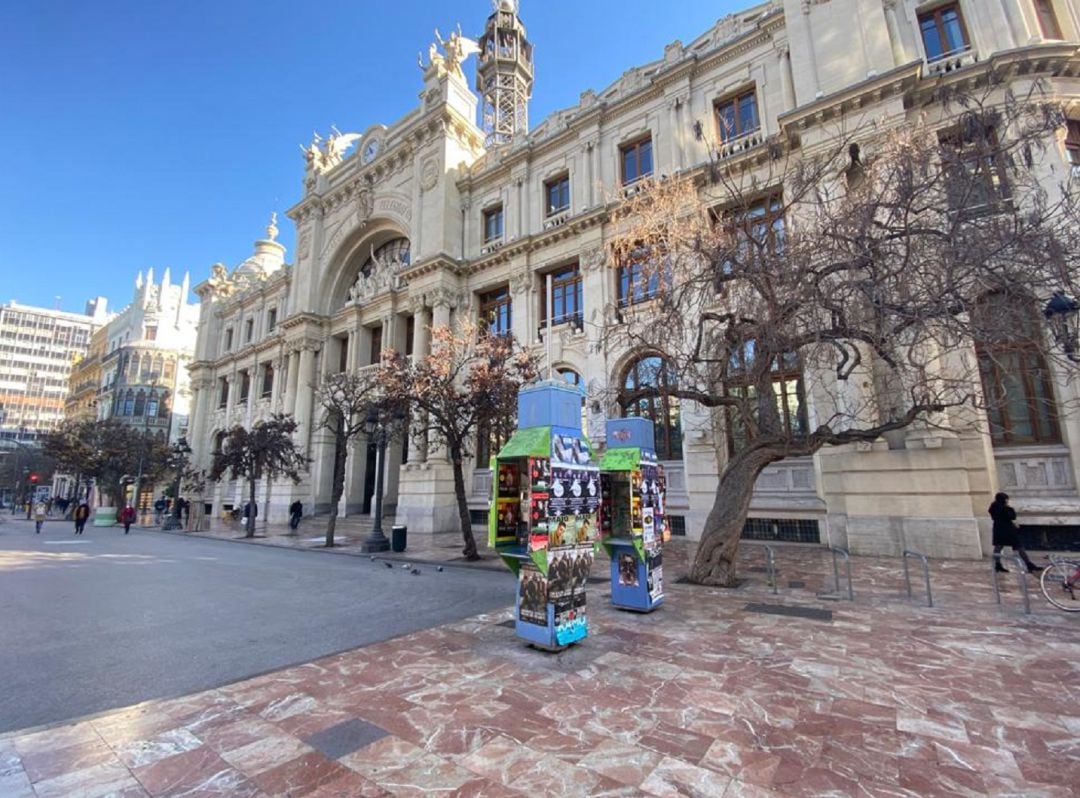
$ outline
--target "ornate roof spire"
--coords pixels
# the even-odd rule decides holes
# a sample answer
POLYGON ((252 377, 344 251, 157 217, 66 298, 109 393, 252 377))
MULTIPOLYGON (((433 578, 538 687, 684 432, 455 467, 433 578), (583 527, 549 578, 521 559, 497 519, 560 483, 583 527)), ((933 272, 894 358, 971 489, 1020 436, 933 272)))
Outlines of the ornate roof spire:
POLYGON ((276 225, 277 213, 272 211, 270 222, 266 229, 268 240, 275 241, 279 231, 278 227, 276 225))

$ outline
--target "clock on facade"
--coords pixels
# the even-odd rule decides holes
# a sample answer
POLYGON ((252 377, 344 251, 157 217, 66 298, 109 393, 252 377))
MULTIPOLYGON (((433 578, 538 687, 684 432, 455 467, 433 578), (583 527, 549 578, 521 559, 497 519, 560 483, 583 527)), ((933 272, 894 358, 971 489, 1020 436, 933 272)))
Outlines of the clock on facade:
POLYGON ((369 164, 379 153, 381 141, 377 138, 371 138, 364 146, 361 156, 362 164, 369 164))

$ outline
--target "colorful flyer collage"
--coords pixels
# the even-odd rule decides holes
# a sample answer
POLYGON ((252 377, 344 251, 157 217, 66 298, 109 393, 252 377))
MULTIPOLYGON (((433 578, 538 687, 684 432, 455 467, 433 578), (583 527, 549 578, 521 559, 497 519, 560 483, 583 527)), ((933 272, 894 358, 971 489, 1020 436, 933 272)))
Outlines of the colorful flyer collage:
POLYGON ((554 608, 556 641, 560 645, 566 645, 585 638, 587 633, 586 596, 585 587, 593 562, 593 552, 590 546, 576 546, 552 550, 549 556, 548 585, 548 597, 554 608))
POLYGON ((523 563, 519 571, 520 590, 519 619, 523 622, 543 626, 547 626, 548 580, 534 563, 523 563))

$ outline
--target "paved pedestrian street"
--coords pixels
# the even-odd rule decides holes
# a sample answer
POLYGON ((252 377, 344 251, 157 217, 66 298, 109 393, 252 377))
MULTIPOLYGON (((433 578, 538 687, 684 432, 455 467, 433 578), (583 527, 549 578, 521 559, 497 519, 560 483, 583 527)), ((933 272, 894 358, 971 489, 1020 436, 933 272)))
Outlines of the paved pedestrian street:
MULTIPOLYGON (((1018 796, 1073 796, 1080 792, 1080 618, 1055 611, 1043 600, 1033 579, 1032 614, 1025 617, 1014 574, 1001 578, 1003 605, 995 605, 986 562, 933 562, 934 608, 906 596, 899 560, 855 558, 854 602, 818 596, 833 589, 831 562, 819 548, 778 548, 779 596, 766 585, 761 548, 745 546, 746 585, 732 592, 669 583, 664 607, 647 616, 610 609, 603 584, 590 584, 588 640, 558 655, 531 650, 514 638, 510 609, 490 612, 178 699, 153 701, 49 729, 0 736, 0 795, 6 796, 460 796, 1018 796), (802 608, 798 615, 776 614, 776 607, 802 608)), ((688 552, 672 546, 672 566, 688 552)))

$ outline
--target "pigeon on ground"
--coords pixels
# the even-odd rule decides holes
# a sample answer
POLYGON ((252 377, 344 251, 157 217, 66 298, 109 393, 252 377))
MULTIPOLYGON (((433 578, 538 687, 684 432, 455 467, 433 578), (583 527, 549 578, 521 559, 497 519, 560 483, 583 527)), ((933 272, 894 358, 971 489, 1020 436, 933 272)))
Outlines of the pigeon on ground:
POLYGON ((414 575, 418 575, 422 572, 418 568, 414 568, 409 572, 414 575))
POLYGON ((438 566, 437 569, 438 572, 443 572, 444 569, 443 566, 438 566))
POLYGON ((393 568, 393 566, 391 563, 384 561, 383 563, 386 568, 393 568))

